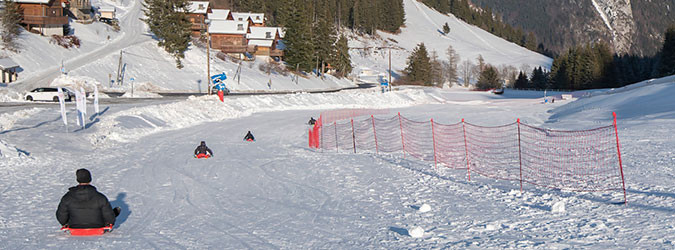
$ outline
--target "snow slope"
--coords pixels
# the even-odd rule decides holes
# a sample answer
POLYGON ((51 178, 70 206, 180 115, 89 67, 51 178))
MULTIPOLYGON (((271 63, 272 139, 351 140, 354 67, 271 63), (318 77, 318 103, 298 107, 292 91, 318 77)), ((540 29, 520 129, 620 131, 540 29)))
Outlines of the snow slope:
MULTIPOLYGON (((71 123, 67 133, 54 106, 23 113, 16 111, 4 113, 13 123, 0 131, 1 142, 29 153, 30 157, 0 159, 0 249, 28 248, 89 249, 93 248, 136 249, 156 248, 167 249, 202 248, 306 249, 327 248, 339 249, 500 248, 627 248, 668 249, 675 247, 675 212, 674 155, 675 142, 672 109, 628 109, 650 99, 649 105, 671 107, 673 99, 660 93, 671 93, 675 88, 672 77, 572 101, 557 101, 553 104, 542 104, 542 98, 527 97, 529 92, 506 92, 503 97, 483 92, 430 89, 416 89, 384 94, 360 90, 328 94, 303 94, 280 97, 238 97, 227 103, 219 103, 212 97, 192 98, 176 105, 158 99, 153 103, 104 105, 100 116, 90 118, 86 129, 81 130, 71 123), (532 125, 570 129, 584 129, 611 124, 610 108, 583 109, 577 103, 603 107, 615 107, 620 115, 619 131, 629 205, 623 205, 623 192, 578 193, 544 189, 526 185, 522 194, 517 183, 475 177, 467 181, 466 172, 441 168, 435 171, 432 163, 406 158, 399 154, 386 154, 316 151, 307 148, 307 120, 325 109, 352 107, 388 108, 393 116, 396 112, 421 122, 430 118, 442 123, 456 122, 463 118, 475 124, 496 125, 512 122, 517 118, 532 125), (92 171, 94 185, 124 211, 117 220, 115 231, 98 238, 70 237, 59 231, 54 212, 61 196, 75 181, 74 171, 82 166, 92 171), (201 139, 216 153, 214 158, 203 160, 192 159, 192 152, 201 139), (241 141, 247 130, 252 130, 257 140, 254 144, 241 141), (631 113, 625 120, 620 114, 631 113)), ((69 107, 69 120, 74 121, 73 107, 69 107)))
MULTIPOLYGON (((399 34, 392 34, 385 32, 377 32, 383 40, 358 38, 350 40, 350 47, 355 48, 392 46, 397 48, 391 50, 392 54, 392 68, 394 72, 399 72, 405 68, 407 57, 418 44, 423 42, 430 52, 435 51, 440 59, 447 60, 446 50, 450 44, 459 55, 462 61, 469 60, 476 65, 479 54, 484 58, 485 62, 496 66, 509 65, 519 69, 524 65, 532 68, 540 66, 548 70, 552 63, 552 59, 514 44, 491 34, 477 27, 468 24, 450 14, 444 15, 414 0, 404 0, 406 23, 399 34), (447 22, 451 30, 448 35, 442 34, 442 26, 447 22)), ((369 51, 357 50, 352 49, 350 54, 356 67, 366 67, 384 73, 388 72, 388 49, 371 49, 369 51)), ((392 77, 398 77, 395 73, 392 77)))

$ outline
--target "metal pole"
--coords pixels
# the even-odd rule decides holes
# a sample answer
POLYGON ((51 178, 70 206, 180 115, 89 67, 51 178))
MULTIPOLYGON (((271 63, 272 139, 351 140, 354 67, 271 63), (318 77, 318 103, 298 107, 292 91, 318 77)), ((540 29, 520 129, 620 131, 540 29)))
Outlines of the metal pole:
POLYGON ((618 135, 618 131, 616 119, 616 114, 617 113, 613 112, 614 121, 613 124, 615 129, 615 133, 617 146, 617 150, 621 175, 622 181, 622 186, 624 193, 624 202, 627 206, 627 201, 626 192, 624 175, 622 167, 622 162, 620 150, 620 145, 618 135))
POLYGON ((522 172, 522 163, 521 144, 521 135, 520 124, 520 120, 518 117, 517 121, 518 127, 518 143, 519 155, 520 173, 520 190, 522 194, 523 185, 522 172))
POLYGON ((352 117, 351 120, 352 133, 353 141, 353 148, 355 154, 356 152, 355 137, 354 122, 352 117))
POLYGON ((470 176, 471 178, 470 171, 470 165, 469 160, 468 149, 466 135, 465 122, 463 118, 462 121, 463 130, 465 146, 466 157, 467 167, 468 179, 470 182, 470 176))
POLYGON ((405 159, 405 146, 403 132, 402 127, 401 116, 399 111, 398 114, 399 122, 401 134, 402 146, 402 148, 404 156, 405 159))
POLYGON ((374 119, 373 115, 371 115, 372 124, 373 126, 373 130, 375 142, 376 150, 376 154, 379 154, 378 144, 377 139, 375 126, 374 119))
POLYGON ((337 124, 338 123, 334 122, 335 131, 336 151, 339 151, 338 140, 337 124))
POLYGON ((437 171, 437 160, 436 151, 435 134, 433 118, 431 118, 430 123, 431 121, 432 134, 432 138, 434 154, 434 160, 435 168, 437 171))

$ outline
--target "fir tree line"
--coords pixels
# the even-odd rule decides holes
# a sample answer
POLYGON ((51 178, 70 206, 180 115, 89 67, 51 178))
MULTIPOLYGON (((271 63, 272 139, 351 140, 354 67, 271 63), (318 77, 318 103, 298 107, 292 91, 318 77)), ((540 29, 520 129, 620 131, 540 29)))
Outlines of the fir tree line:
POLYGON ((458 63, 461 59, 452 46, 449 46, 445 52, 448 59, 447 61, 440 60, 435 50, 434 52, 429 53, 424 43, 420 43, 407 58, 407 66, 403 72, 404 76, 395 83, 398 84, 410 84, 430 86, 440 86, 443 84, 447 83, 451 85, 458 80, 458 63))

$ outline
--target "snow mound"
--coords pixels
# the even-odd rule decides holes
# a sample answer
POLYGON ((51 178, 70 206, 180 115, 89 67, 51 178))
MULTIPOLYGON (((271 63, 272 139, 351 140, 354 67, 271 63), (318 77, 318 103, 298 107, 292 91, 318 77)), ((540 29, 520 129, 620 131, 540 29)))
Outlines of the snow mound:
POLYGON ((22 101, 24 96, 20 93, 9 88, 0 88, 0 102, 15 102, 22 101))
POLYGON ((675 96, 675 76, 671 76, 662 78, 649 80, 619 88, 602 91, 591 92, 589 96, 577 100, 557 108, 552 111, 553 115, 551 117, 552 122, 568 119, 595 121, 599 119, 606 121, 611 119, 612 112, 616 112, 618 119, 626 120, 627 119, 675 119, 675 102, 673 102, 673 96, 675 96))
POLYGON ((25 155, 25 154, 20 151, 16 148, 12 146, 1 140, 0 141, 0 158, 18 158, 25 155))
POLYGON ((424 229, 418 226, 415 226, 408 230, 408 234, 412 237, 415 238, 419 238, 423 237, 425 232, 424 229))
POLYGON ((423 206, 422 204, 418 210, 420 213, 423 213, 431 211, 431 209, 430 205, 426 204, 423 204, 423 206))
POLYGON ((225 98, 225 102, 220 102, 217 96, 211 96, 191 97, 187 100, 173 103, 132 108, 106 116, 96 125, 97 129, 90 139, 95 145, 107 140, 123 142, 133 141, 152 133, 168 130, 184 128, 207 122, 211 122, 248 116, 254 113, 291 110, 361 108, 384 109, 425 104, 436 104, 444 102, 437 89, 410 89, 394 92, 380 93, 375 90, 361 90, 345 91, 338 93, 312 94, 305 93, 282 95, 252 96, 233 98, 225 98))
POLYGON ((41 111, 45 109, 38 108, 34 108, 32 109, 26 109, 18 111, 12 113, 8 113, 0 114, 0 132, 8 130, 10 130, 14 125, 17 121, 32 116, 41 111))
POLYGON ((53 87, 65 87, 69 88, 73 90, 78 90, 82 88, 87 92, 94 92, 94 85, 97 85, 100 90, 101 88, 102 84, 93 78, 84 76, 79 76, 61 75, 53 80, 49 85, 53 87))
POLYGON ((563 213, 565 212, 565 208, 566 204, 564 200, 561 200, 554 203, 551 208, 551 212, 554 213, 563 213))

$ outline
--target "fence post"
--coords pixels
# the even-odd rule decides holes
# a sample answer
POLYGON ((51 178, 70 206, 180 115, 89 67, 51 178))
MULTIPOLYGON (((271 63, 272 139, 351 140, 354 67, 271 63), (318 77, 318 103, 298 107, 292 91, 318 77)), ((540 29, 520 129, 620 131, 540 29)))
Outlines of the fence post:
POLYGON ((617 150, 619 162, 620 171, 622 180, 622 186, 624 194, 624 202, 627 206, 627 199, 626 195, 625 182, 624 175, 622 167, 622 162, 620 150, 620 145, 618 135, 618 131, 616 118, 616 114, 617 113, 613 112, 613 116, 614 120, 613 124, 615 129, 615 133, 617 146, 617 150))
POLYGON ((437 171, 437 160, 436 151, 435 134, 433 118, 431 118, 430 123, 431 121, 432 134, 432 138, 434 154, 434 160, 435 168, 437 171))
POLYGON ((338 141, 338 139, 337 124, 335 120, 334 124, 335 130, 335 136, 336 148, 336 152, 340 151, 339 150, 338 141))
POLYGON ((464 138, 465 146, 466 158, 467 166, 468 180, 471 181, 470 168, 470 164, 469 159, 467 142, 466 135, 465 122, 463 117, 462 119, 462 123, 464 138))
POLYGON ((353 148, 355 154, 356 152, 355 138, 355 134, 354 125, 353 118, 351 118, 352 135, 353 139, 353 148))
POLYGON ((401 135, 402 145, 403 154, 404 160, 406 155, 404 140, 402 126, 401 117, 400 112, 398 112, 399 123, 401 132, 401 135))
POLYGON ((520 180, 520 192, 522 193, 523 186, 522 171, 522 163, 521 144, 521 135, 520 124, 520 120, 518 117, 517 121, 518 127, 518 140, 519 154, 520 180))
POLYGON ((324 143, 323 132, 323 125, 322 116, 321 114, 318 121, 319 123, 319 131, 321 135, 320 134, 321 140, 320 142, 322 153, 324 149, 323 141, 324 143))
POLYGON ((378 144, 377 139, 375 125, 374 121, 374 117, 375 116, 371 115, 371 121, 372 121, 374 137, 376 149, 376 154, 379 154, 378 144))

